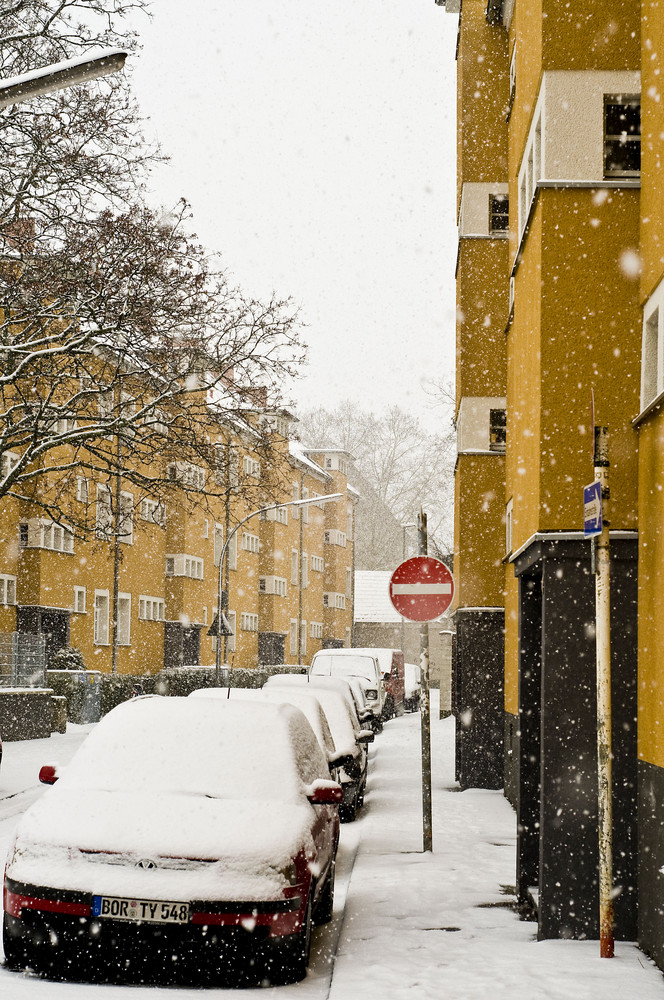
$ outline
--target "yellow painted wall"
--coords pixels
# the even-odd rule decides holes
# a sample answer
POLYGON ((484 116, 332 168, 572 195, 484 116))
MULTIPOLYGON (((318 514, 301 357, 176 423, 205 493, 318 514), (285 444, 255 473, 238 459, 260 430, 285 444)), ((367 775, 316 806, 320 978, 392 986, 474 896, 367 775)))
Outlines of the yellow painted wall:
POLYGON ((508 99, 508 83, 503 72, 507 57, 507 38, 505 32, 489 26, 486 21, 486 0, 464 0, 460 29, 459 63, 460 97, 458 111, 458 175, 461 182, 478 182, 501 181, 506 177, 507 161, 505 118, 508 99))
POLYGON ((457 407, 463 396, 505 396, 506 361, 505 330, 508 315, 509 289, 508 241, 504 239, 460 239, 457 281, 456 380, 457 407))
POLYGON ((642 77, 642 129, 641 244, 642 266, 641 289, 642 302, 646 300, 664 275, 664 211, 662 205, 662 193, 664 189, 664 7, 661 0, 642 0, 642 38, 643 48, 641 69, 642 77))
MULTIPOLYGON (((543 69, 568 69, 617 70, 638 68, 640 55, 639 30, 639 5, 635 3, 626 3, 622 0, 577 0, 572 4, 562 3, 558 0, 542 0, 542 29, 543 69)), ((518 7, 524 7, 522 0, 518 7)))
POLYGON ((504 601, 504 572, 502 560, 505 554, 505 529, 504 458, 500 456, 474 455, 459 455, 455 479, 455 543, 454 564, 455 590, 454 607, 501 607, 504 601))

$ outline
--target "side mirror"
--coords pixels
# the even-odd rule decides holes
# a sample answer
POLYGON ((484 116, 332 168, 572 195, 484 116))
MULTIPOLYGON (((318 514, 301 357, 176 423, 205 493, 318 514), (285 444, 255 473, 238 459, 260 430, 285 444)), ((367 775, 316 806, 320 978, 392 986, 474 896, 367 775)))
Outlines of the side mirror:
POLYGON ((326 782, 319 779, 311 785, 307 797, 310 803, 314 805, 337 805, 341 803, 343 799, 343 790, 341 786, 335 782, 326 782))
POLYGON ((373 742, 375 738, 373 731, 367 730, 361 730, 356 739, 357 744, 368 744, 373 742))
POLYGON ((39 781, 44 784, 51 785, 55 784, 59 777, 56 766, 52 765, 44 765, 40 768, 39 775, 39 781))
POLYGON ((390 676, 391 676, 389 672, 382 674, 382 678, 383 682, 386 682, 390 680, 390 676))
POLYGON ((329 765, 331 771, 338 768, 345 768, 351 765, 353 761, 352 755, 347 755, 347 754, 331 759, 329 765))

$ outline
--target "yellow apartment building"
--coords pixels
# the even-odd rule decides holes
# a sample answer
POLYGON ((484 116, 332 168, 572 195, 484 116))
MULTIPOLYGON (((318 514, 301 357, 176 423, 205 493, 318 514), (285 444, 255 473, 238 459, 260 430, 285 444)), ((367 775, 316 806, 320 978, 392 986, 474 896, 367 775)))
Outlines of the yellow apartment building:
MULTIPOLYGON (((7 499, 0 514, 0 631, 45 635, 47 656, 66 644, 80 648, 87 668, 136 676, 182 665, 214 665, 217 650, 213 626, 217 612, 221 553, 225 539, 231 538, 221 572, 226 615, 234 634, 222 639, 224 659, 232 668, 277 663, 308 664, 317 648, 347 643, 353 596, 348 592, 343 616, 329 617, 327 591, 337 589, 337 579, 352 575, 353 554, 352 535, 343 548, 327 545, 326 534, 334 505, 340 506, 345 524, 355 496, 343 474, 330 475, 290 440, 292 417, 286 412, 271 413, 247 410, 246 419, 221 420, 211 447, 212 461, 198 464, 155 452, 154 462, 165 462, 169 489, 160 499, 140 495, 136 486, 118 476, 91 478, 89 473, 69 477, 64 486, 73 521, 87 520, 91 530, 74 530, 46 518, 28 501, 7 499), (248 516, 262 507, 281 502, 323 495, 340 491, 344 497, 335 504, 290 508, 248 516), (227 483, 220 483, 214 457, 219 447, 228 458, 227 483), (269 433, 270 447, 266 453, 258 427, 269 433)), ((7 452, 2 461, 11 463, 17 457, 7 452)))
MULTIPOLYGON (((632 938, 637 935, 637 903, 649 899, 649 922, 662 910, 661 852, 639 851, 637 841, 637 630, 639 637, 639 758, 643 829, 654 839, 662 813, 647 807, 647 792, 659 781, 661 697, 654 648, 659 640, 656 604, 661 459, 658 394, 662 391, 658 289, 662 277, 661 114, 657 81, 662 32, 658 5, 590 0, 567 6, 547 0, 465 0, 460 15, 458 66, 459 132, 458 423, 461 427, 457 482, 455 566, 458 622, 476 594, 496 594, 495 607, 504 606, 504 677, 495 683, 504 698, 504 785, 517 814, 517 891, 521 904, 534 908, 540 938, 599 936, 594 574, 583 528, 583 486, 593 480, 593 425, 608 426, 611 468, 612 636, 614 766, 614 880, 621 887, 616 899, 616 937, 632 938), (479 460, 465 453, 465 398, 476 393, 494 400, 503 395, 506 413, 504 482, 480 474, 479 460), (506 183, 509 211, 508 240, 471 251, 465 203, 479 183, 506 183), (485 330, 469 302, 501 302, 505 321, 499 338, 488 309, 485 330), (644 142, 641 133, 641 64, 647 50, 650 102, 644 105, 644 142), (500 533, 503 582, 487 587, 500 533), (503 530, 488 501, 494 482, 501 497, 503 530), (637 888, 637 869, 646 857, 651 886, 637 888), (494 163, 505 148, 507 160, 502 174, 494 163)), ((644 930, 640 917, 642 943, 654 954, 657 932, 644 930)), ((459 13, 459 3, 447 0, 447 11, 459 13)))

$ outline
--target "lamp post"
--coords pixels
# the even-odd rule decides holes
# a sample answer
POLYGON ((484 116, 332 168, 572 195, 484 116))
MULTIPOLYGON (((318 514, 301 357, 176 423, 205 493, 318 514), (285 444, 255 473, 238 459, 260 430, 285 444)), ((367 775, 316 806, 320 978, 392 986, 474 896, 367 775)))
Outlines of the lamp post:
POLYGON ((264 512, 292 507, 303 507, 314 503, 318 504, 324 502, 335 501, 343 497, 344 493, 337 493, 314 497, 302 500, 294 500, 276 504, 271 504, 253 511, 244 518, 228 533, 221 550, 219 562, 217 613, 216 621, 217 627, 217 641, 215 663, 215 683, 218 688, 221 684, 221 638, 222 634, 220 626, 222 622, 223 584, 223 572, 224 560, 231 540, 240 528, 252 518, 264 512))
POLYGON ((47 94, 122 70, 128 53, 125 49, 110 48, 91 51, 82 56, 44 67, 0 82, 0 108, 19 103, 34 97, 47 94))

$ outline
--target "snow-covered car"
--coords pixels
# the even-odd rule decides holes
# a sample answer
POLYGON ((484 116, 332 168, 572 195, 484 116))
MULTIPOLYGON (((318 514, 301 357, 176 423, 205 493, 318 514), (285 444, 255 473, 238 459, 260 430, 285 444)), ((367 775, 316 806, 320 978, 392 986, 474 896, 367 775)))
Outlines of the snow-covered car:
POLYGON ((343 801, 340 811, 342 821, 353 821, 364 801, 367 776, 367 744, 374 740, 373 730, 361 729, 350 695, 336 689, 336 684, 329 684, 330 678, 301 675, 278 674, 267 679, 265 690, 282 688, 303 690, 317 699, 323 708, 334 742, 336 755, 341 765, 339 780, 343 789, 343 801))
POLYGON ((420 707, 421 689, 421 669, 418 664, 408 663, 404 663, 404 707, 406 711, 413 712, 418 711, 420 707))
MULTIPOLYGON (((110 712, 95 728, 55 784, 22 816, 8 858, 5 876, 4 949, 7 964, 13 968, 32 967, 49 975, 85 978, 92 973, 115 979, 121 969, 145 982, 166 979, 181 982, 196 972, 246 974, 250 966, 257 977, 275 982, 295 981, 306 974, 312 925, 331 918, 342 787, 330 779, 328 763, 306 718, 295 706, 258 701, 150 697, 131 700, 110 712)), ((54 768, 42 768, 41 780, 55 782, 54 768)))
POLYGON ((366 700, 377 723, 383 718, 385 703, 385 691, 378 657, 372 652, 363 650, 358 653, 352 648, 323 650, 314 654, 309 671, 310 677, 319 676, 346 677, 353 676, 358 677, 364 688, 366 700))

